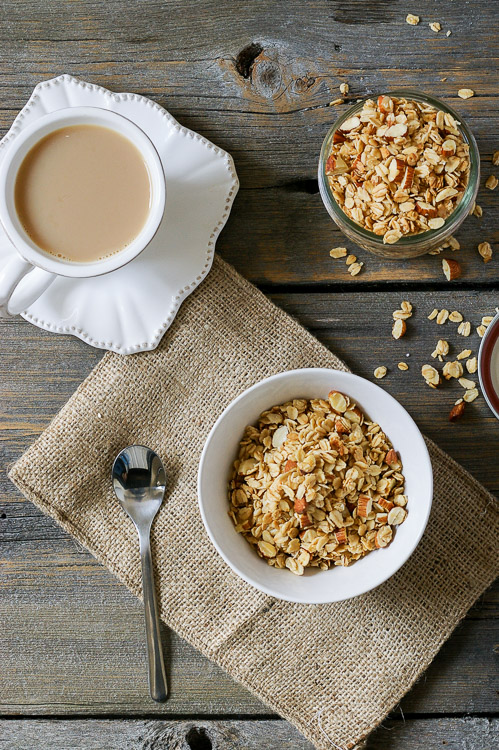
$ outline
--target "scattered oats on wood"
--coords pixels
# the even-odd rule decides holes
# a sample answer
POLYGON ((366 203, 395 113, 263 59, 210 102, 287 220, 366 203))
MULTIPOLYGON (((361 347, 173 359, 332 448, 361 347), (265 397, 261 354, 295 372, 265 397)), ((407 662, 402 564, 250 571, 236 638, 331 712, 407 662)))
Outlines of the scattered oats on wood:
POLYGON ((343 247, 337 247, 330 250, 330 256, 334 258, 338 258, 345 257, 347 254, 347 248, 343 247))
POLYGON ((476 387, 476 383, 464 377, 460 377, 458 382, 461 386, 467 390, 470 390, 476 387))
POLYGON ((449 315, 449 320, 452 322, 456 322, 456 323, 460 322, 464 319, 463 318, 462 314, 457 311, 452 311, 449 315))
POLYGON ((466 364, 466 368, 468 372, 468 373, 472 374, 476 372, 477 370, 477 359, 478 358, 474 357, 472 358, 467 360, 465 364, 466 364))
POLYGON ((396 309, 398 310, 393 311, 392 316, 394 320, 406 320, 412 317, 412 313, 408 312, 405 311, 401 309, 396 309))
POLYGON ((463 336, 467 338, 470 334, 471 330, 471 323, 468 321, 463 321, 459 324, 458 329, 458 333, 463 336))
POLYGON ((473 97, 475 93, 472 89, 467 88, 463 88, 458 90, 458 96, 463 99, 467 99, 473 97))
POLYGON ((329 106, 336 106, 340 105, 344 103, 344 101, 342 98, 338 98, 330 102, 329 106))
POLYGON ((236 528, 269 565, 301 575, 306 567, 326 569, 337 565, 347 566, 376 548, 387 547, 393 536, 393 528, 405 520, 407 499, 401 461, 388 438, 378 424, 371 422, 348 396, 332 390, 327 399, 296 399, 262 412, 256 425, 247 427, 240 443, 229 485, 230 516, 236 528))
POLYGON ((378 379, 381 379, 385 377, 387 373, 387 368, 384 366, 378 366, 374 371, 374 377, 378 379))
POLYGON ((414 14, 410 13, 406 16, 406 20, 405 18, 407 24, 415 26, 416 25, 420 22, 420 17, 414 14))
POLYGON ((468 182, 470 162, 468 145, 462 137, 458 122, 449 114, 423 103, 380 95, 377 100, 367 100, 357 114, 347 119, 334 134, 330 151, 326 163, 325 171, 334 199, 348 217, 368 230, 383 238, 384 244, 394 244, 403 237, 442 227, 462 198, 468 182))
POLYGON ((493 165, 498 166, 499 164, 499 150, 495 151, 492 157, 492 161, 493 165))
POLYGON ((348 270, 351 276, 355 276, 359 274, 361 271, 363 266, 363 262, 356 262, 349 265, 348 270))
POLYGON ((433 311, 428 315, 428 319, 431 320, 432 320, 438 316, 439 310, 435 308, 435 309, 431 310, 433 311))
POLYGON ((448 380, 452 378, 460 378, 463 374, 463 367, 461 363, 457 361, 452 361, 446 362, 443 368, 442 373, 444 377, 448 380))
POLYGON ((490 262, 492 258, 493 252, 492 248, 489 242, 483 242, 478 245, 478 251, 483 260, 484 264, 490 262))
POLYGON ((408 364, 405 362, 402 361, 398 363, 398 369, 402 371, 407 371, 409 368, 408 364))
POLYGON ((494 175, 490 175, 486 181, 484 186, 493 191, 497 186, 498 184, 498 178, 494 175))
POLYGON ((431 365, 426 364, 421 367, 421 373, 427 384, 434 387, 440 384, 440 376, 437 370, 431 365))
POLYGON ((482 325, 479 325, 476 329, 477 332, 480 338, 484 338, 482 337, 484 336, 486 331, 486 327, 482 325))
POLYGON ((465 402, 470 403, 472 402, 478 397, 479 393, 477 388, 472 388, 474 389, 467 390, 464 395, 463 398, 465 402))
POLYGON ((459 242, 455 237, 451 235, 447 240, 447 242, 452 251, 454 251, 459 250, 461 246, 459 242))
POLYGON ((349 254, 345 261, 346 265, 350 265, 356 262, 358 257, 353 254, 349 254))
POLYGON ((344 82, 345 83, 341 83, 339 88, 342 95, 344 95, 348 94, 349 90, 349 86, 348 83, 344 82))
POLYGON ((399 318, 394 321, 392 328, 392 337, 397 340, 401 338, 401 337, 405 335, 407 329, 406 325, 405 320, 399 318))
POLYGON ((446 33, 446 37, 449 37, 451 34, 452 33, 451 30, 448 30, 446 33))
POLYGON ((449 311, 445 309, 441 309, 436 318, 436 323, 439 325, 443 325, 447 320, 449 316, 449 311))
POLYGON ((492 321, 494 316, 483 316, 480 323, 486 327, 488 327, 492 321))
POLYGON ((429 25, 430 29, 436 33, 439 33, 437 32, 441 31, 441 24, 438 22, 431 22, 433 23, 429 23, 429 25))
POLYGON ((434 350, 431 355, 434 359, 438 356, 444 356, 448 354, 449 350, 449 345, 448 341, 444 340, 438 340, 437 344, 434 350))
POLYGON ((483 217, 483 210, 481 206, 475 203, 473 209, 471 213, 475 216, 479 218, 483 217))
POLYGON ((462 350, 457 356, 458 361, 459 360, 464 359, 470 356, 472 352, 470 349, 464 349, 466 350, 462 350))

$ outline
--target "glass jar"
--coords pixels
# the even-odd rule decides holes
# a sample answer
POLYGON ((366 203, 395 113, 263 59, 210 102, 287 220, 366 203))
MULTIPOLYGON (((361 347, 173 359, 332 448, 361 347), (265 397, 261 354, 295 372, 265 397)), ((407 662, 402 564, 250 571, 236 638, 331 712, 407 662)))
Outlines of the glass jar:
POLYGON ((325 168, 335 131, 349 118, 359 113, 367 99, 376 99, 378 95, 366 97, 352 106, 337 120, 327 134, 322 145, 319 162, 318 177, 320 193, 325 206, 332 219, 344 234, 357 245, 379 256, 390 259, 398 259, 418 256, 438 247, 455 232, 472 210, 478 192, 480 175, 480 161, 478 149, 474 136, 460 115, 442 101, 418 91, 408 90, 396 90, 382 95, 390 97, 410 99, 430 105, 436 109, 449 113, 455 118, 463 138, 469 147, 470 167, 468 182, 462 199, 441 228, 404 236, 393 244, 383 244, 383 238, 364 228, 348 217, 335 200, 326 175, 325 168))

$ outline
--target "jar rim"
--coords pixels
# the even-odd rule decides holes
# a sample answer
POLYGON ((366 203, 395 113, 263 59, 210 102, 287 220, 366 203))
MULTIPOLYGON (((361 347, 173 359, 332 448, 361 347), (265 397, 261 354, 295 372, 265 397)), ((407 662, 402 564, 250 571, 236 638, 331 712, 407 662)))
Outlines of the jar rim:
POLYGON ((378 235, 352 220, 337 203, 334 197, 325 172, 325 167, 333 135, 344 122, 362 109, 365 102, 380 96, 387 96, 391 98, 403 98, 423 102, 452 115, 457 122, 458 128, 469 147, 470 165, 468 180, 463 196, 442 227, 423 231, 416 234, 403 235, 393 247, 412 247, 429 243, 437 245, 440 237, 448 236, 457 228, 469 213, 478 191, 480 172, 480 158, 477 143, 471 130, 461 116, 454 109, 437 98, 415 89, 397 89, 391 91, 365 96, 347 109, 333 124, 327 133, 323 141, 319 158, 318 175, 319 188, 323 202, 330 213, 361 239, 384 246, 383 235, 378 235))

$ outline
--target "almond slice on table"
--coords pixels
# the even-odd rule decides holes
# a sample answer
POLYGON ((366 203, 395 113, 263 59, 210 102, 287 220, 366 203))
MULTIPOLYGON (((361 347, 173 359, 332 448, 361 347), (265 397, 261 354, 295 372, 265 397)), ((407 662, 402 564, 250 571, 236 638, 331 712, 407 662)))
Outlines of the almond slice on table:
POLYGON ((454 405, 449 414, 449 421, 453 422, 460 418, 463 414, 465 409, 465 401, 461 401, 454 405))
POLYGON ((442 261, 442 268, 445 276, 448 281, 454 280, 460 277, 462 272, 461 266, 458 261, 452 259, 448 259, 444 258, 442 261))

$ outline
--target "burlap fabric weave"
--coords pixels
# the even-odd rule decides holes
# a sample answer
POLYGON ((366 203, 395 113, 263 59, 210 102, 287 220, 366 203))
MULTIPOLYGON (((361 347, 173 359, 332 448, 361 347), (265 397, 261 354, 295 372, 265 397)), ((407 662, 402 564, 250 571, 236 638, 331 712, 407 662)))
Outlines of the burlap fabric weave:
POLYGON ((136 531, 115 500, 109 476, 113 456, 126 444, 143 443, 155 449, 164 461, 170 482, 166 499, 153 528, 152 545, 157 574, 161 616, 166 623, 292 723, 320 749, 353 747, 381 722, 427 666, 470 606, 494 578, 496 565, 497 515, 493 497, 448 456, 430 443, 435 483, 434 505, 425 535, 413 556, 393 578, 379 588, 356 599, 333 605, 307 606, 277 601, 255 590, 232 573, 210 543, 199 516, 196 494, 197 465, 205 439, 217 416, 237 394, 260 379, 283 370, 311 366, 346 369, 345 365, 320 343, 217 257, 210 275, 186 301, 157 351, 125 357, 108 353, 32 447, 13 467, 10 476, 25 495, 72 534, 138 596, 142 593, 136 531))

